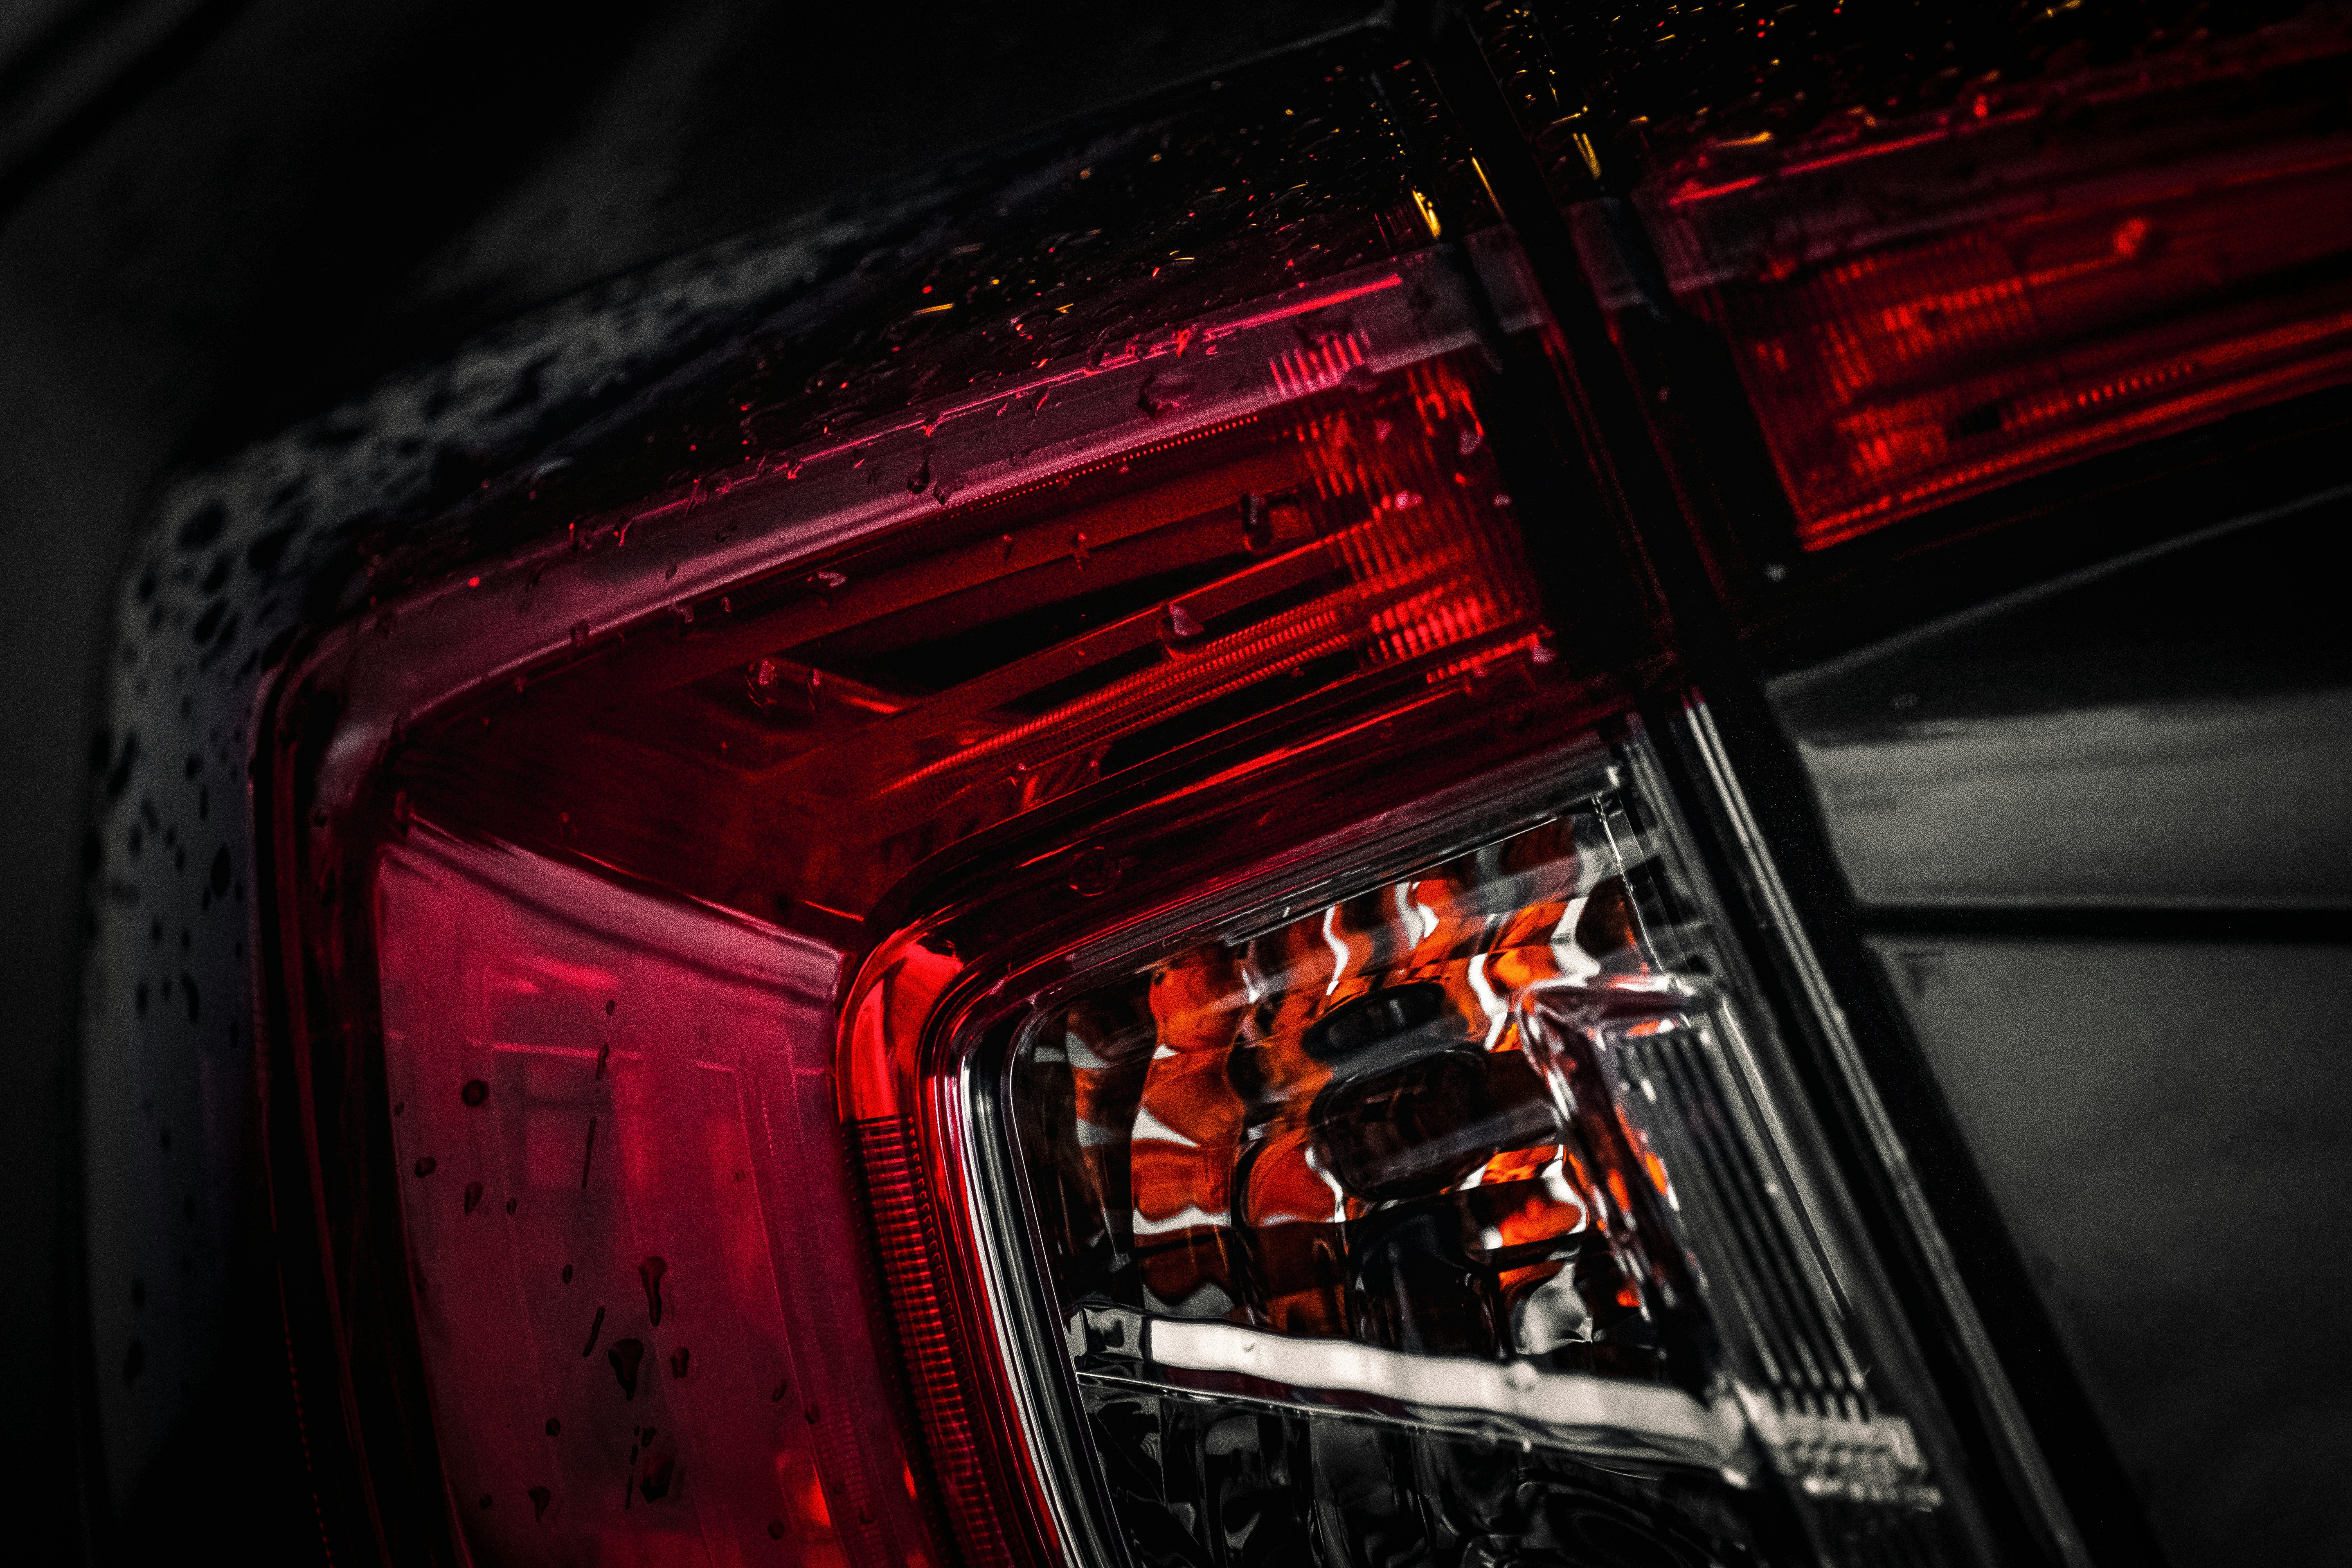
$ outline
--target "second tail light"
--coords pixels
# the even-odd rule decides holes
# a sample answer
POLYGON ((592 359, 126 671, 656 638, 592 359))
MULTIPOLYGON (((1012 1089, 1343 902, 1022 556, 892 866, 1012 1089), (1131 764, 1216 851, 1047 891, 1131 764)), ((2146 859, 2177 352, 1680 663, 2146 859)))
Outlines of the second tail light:
POLYGON ((2318 6, 2304 17, 2223 43, 2195 37, 2147 60, 2013 86, 1992 79, 1964 89, 1949 109, 1884 124, 1855 115, 1785 146, 1764 135, 1705 148, 1656 173, 1636 195, 1675 297, 1723 330, 1796 516, 1799 545, 1815 551, 1997 485, 2352 380, 2352 148, 2335 110, 2352 79, 2352 25, 2342 6, 2318 6))

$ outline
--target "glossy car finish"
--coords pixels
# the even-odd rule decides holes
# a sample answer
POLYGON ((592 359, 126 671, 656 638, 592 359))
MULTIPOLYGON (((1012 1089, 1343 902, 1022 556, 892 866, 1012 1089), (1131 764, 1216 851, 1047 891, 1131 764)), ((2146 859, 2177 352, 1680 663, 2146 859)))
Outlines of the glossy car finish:
MULTIPOLYGON (((2314 1302, 2337 1284, 2313 1237, 2342 1224, 2325 1050, 2341 989, 2341 809, 2321 779, 2341 743, 2339 658, 2268 575, 2329 528, 2333 408, 2325 398, 2260 430, 2278 451, 2248 465, 2248 422, 2033 492, 2048 529, 1879 548, 1777 592, 1748 584, 1712 629, 1695 563, 1666 563, 1685 628, 1772 847, 1877 1064, 1900 1126, 2094 1550, 2120 1562, 2153 1544, 2185 1561, 2265 1538, 2282 1552, 2315 1548, 2341 1528, 2321 1489, 2287 1479, 2326 1452, 2345 1415, 2314 1302), (2211 1205, 2183 1222, 2205 1242, 2189 1250, 2152 1191, 2173 1184, 2211 1205), (2178 1091, 2220 1039, 2234 1064, 2184 1103, 2178 1091), (2038 1041, 2063 1018, 2063 1067, 2038 1041), (2179 850, 2149 850, 2168 813, 2179 850)), ((903 202, 722 247, 530 315, 171 487, 128 564, 109 658, 110 722, 91 752, 97 910, 83 1008, 96 1048, 84 1062, 89 1363, 96 1421, 87 1446, 120 1500, 228 1404, 206 1380, 266 1365, 275 1300, 237 1253, 239 1168, 248 818, 234 809, 258 681, 295 626, 360 612, 373 557, 436 561, 428 519, 494 518, 528 475, 502 479, 490 507, 472 506, 483 479, 630 416, 630 400, 782 310, 827 310, 853 257, 894 247, 912 263, 942 247, 929 217, 999 199, 984 170, 910 184, 903 202)), ((1576 250, 1542 228, 1547 170, 1496 159, 1491 176, 1573 332, 1576 250)), ((1591 391, 1645 530, 1674 515, 1639 422, 1598 374, 1591 391)), ((253 1410, 260 1484, 289 1475, 284 1425, 253 1410)), ((308 1504, 299 1484, 253 1508, 281 1524, 308 1504)), ((440 562, 480 546, 452 532, 440 562)))

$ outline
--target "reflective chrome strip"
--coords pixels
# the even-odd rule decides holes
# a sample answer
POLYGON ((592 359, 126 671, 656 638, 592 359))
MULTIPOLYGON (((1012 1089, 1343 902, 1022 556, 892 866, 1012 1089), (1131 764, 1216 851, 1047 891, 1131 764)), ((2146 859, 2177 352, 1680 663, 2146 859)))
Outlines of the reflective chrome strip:
POLYGON ((1499 1363, 1459 1358, 1422 1356, 1338 1340, 1290 1338, 1219 1322, 1154 1319, 1148 1321, 1145 1346, 1150 1360, 1165 1368, 1251 1375, 1296 1391, 1360 1394, 1402 1404, 1412 1415, 1442 1420, 1448 1412, 1480 1413, 1549 1429, 1549 1436, 1570 1445, 1624 1448, 1626 1439, 1717 1469, 1744 1468, 1746 1424, 1736 1405, 1714 1411, 1678 1388, 1576 1373, 1545 1373, 1526 1361, 1499 1363))

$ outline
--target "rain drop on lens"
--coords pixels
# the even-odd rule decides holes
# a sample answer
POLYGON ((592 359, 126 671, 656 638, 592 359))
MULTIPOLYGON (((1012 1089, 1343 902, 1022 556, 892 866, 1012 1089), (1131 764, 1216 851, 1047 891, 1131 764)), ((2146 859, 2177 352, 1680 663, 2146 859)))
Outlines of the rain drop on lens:
POLYGON ((1206 640, 1206 632, 1201 624, 1181 602, 1171 601, 1162 606, 1158 618, 1158 633, 1160 642, 1171 652, 1190 652, 1206 640))
POLYGON ((1272 509, 1265 496, 1253 492, 1244 496, 1241 505, 1243 546, 1250 554, 1265 554, 1272 549, 1276 538, 1272 509))

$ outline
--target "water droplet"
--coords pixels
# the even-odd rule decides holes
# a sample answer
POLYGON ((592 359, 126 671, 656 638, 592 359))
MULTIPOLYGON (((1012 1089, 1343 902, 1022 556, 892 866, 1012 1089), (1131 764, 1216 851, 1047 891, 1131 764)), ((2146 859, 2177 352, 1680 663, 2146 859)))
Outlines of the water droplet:
POLYGON ((649 1256, 636 1267, 646 1300, 649 1320, 654 1326, 659 1326, 663 1313, 661 1284, 667 1271, 667 1263, 660 1256, 649 1256))
POLYGON ((517 1212, 517 1199, 510 1197, 505 1201, 505 1213, 510 1216, 517 1212))
POLYGON ((533 1486, 528 1489, 527 1495, 530 1498, 534 1510, 534 1521, 542 1520, 551 1500, 551 1493, 546 1486, 533 1486))
POLYGON ((486 1493, 481 1496, 478 1500, 479 1509, 487 1510, 492 1507, 493 1500, 491 1495, 486 1493))
POLYGON ((485 1079, 476 1079, 467 1081, 461 1089, 461 1101, 468 1107, 478 1107, 484 1103, 488 1094, 488 1087, 485 1079))
POLYGON ((1189 652, 1205 640, 1206 633, 1202 625, 1181 602, 1171 601, 1162 606, 1158 620, 1158 634, 1162 644, 1171 652, 1189 652))
POLYGON ((768 1521, 768 1539, 772 1541, 782 1541, 784 1537, 784 1521, 780 1519, 772 1519, 768 1521))
POLYGON ((669 1363, 674 1379, 684 1379, 688 1374, 690 1360, 690 1350, 687 1347, 681 1346, 669 1356, 669 1363))
POLYGON ((1485 434, 1482 427, 1475 425, 1463 427, 1458 433, 1456 445, 1459 455, 1466 457, 1475 452, 1483 444, 1485 434))
POLYGON ((545 1434, 551 1437, 560 1435, 561 1429, 561 1422, 559 1418, 550 1416, 545 1423, 545 1434))
POLYGON ((616 1006, 616 1001, 613 999, 607 999, 604 1004, 605 1016, 610 1016, 614 1014, 616 1006))
POLYGON ((483 1184, 478 1180, 468 1183, 463 1194, 463 1209, 465 1214, 469 1215, 477 1210, 483 1195, 483 1184))
POLYGON ((419 1158, 414 1164, 415 1174, 420 1178, 426 1177, 432 1174, 437 1167, 437 1160, 430 1155, 419 1158))
POLYGON ((1367 365, 1360 363, 1350 367, 1341 379, 1339 384, 1348 390, 1360 394, 1369 394, 1378 391, 1381 385, 1380 375, 1367 365))
POLYGON ((1070 547, 1075 563, 1082 567, 1087 563, 1089 554, 1087 535, 1083 531, 1076 531, 1071 535, 1070 547))
POLYGON ((929 453, 925 452, 921 457, 917 467, 908 479, 906 488, 910 494, 920 494, 930 486, 932 479, 929 453))
POLYGON ((674 1456, 649 1456, 638 1483, 640 1492, 649 1503, 659 1500, 667 1495, 671 1489, 675 1464, 674 1456))
POLYGON ((584 646, 590 636, 590 623, 583 619, 573 624, 570 630, 570 642, 572 647, 576 649, 584 646))
POLYGON ((1387 499, 1391 509, 1401 510, 1411 510, 1420 507, 1423 501, 1423 497, 1417 492, 1402 489, 1387 499))
POLYGON ((1137 407, 1150 417, 1156 420, 1181 408, 1192 394, 1194 384, 1191 375, 1181 373, 1161 373, 1148 376, 1139 390, 1137 401, 1137 407))
POLYGON ((644 1359, 645 1348, 643 1342, 634 1338, 625 1338, 616 1342, 606 1355, 626 1399, 633 1401, 637 1388, 638 1374, 644 1359))
POLYGON ((574 1270, 572 1264, 567 1263, 562 1266, 561 1273, 562 1283, 568 1285, 572 1281, 574 1270))
POLYGON ((606 1308, 600 1304, 595 1310, 589 1336, 582 1352, 584 1358, 593 1354, 606 1314, 606 1308))
POLYGON ((1272 509, 1265 495, 1253 492, 1244 495, 1241 503, 1242 525, 1242 541, 1244 550, 1253 554, 1263 554, 1274 547, 1275 529, 1272 509))
POLYGON ((787 1393, 788 1385, 787 1381, 780 1379, 772 1392, 771 1396, 772 1402, 780 1402, 783 1400, 787 1393))

